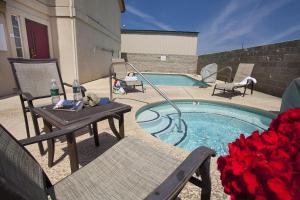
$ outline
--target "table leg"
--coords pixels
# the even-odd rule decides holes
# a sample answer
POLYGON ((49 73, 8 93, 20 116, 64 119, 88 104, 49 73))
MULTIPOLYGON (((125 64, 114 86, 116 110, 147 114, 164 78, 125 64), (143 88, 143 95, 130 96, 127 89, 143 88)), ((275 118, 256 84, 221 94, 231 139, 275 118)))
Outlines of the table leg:
POLYGON ((71 172, 72 173, 79 169, 78 153, 77 150, 76 140, 74 134, 75 133, 71 133, 66 135, 67 141, 68 150, 70 162, 71 172))
POLYGON ((114 121, 114 118, 110 117, 112 118, 108 118, 109 125, 111 129, 114 134, 119 140, 123 138, 124 138, 124 117, 122 113, 118 119, 119 121, 119 131, 116 129, 114 121))
POLYGON ((96 146, 99 146, 98 129, 97 126, 97 122, 96 122, 92 124, 93 128, 94 141, 96 146))
MULTIPOLYGON (((55 147, 54 143, 55 143, 54 139, 49 139, 48 141, 47 139, 48 151, 48 167, 52 167, 53 166, 54 156, 55 147)), ((43 119, 44 126, 44 130, 47 135, 48 132, 52 132, 52 125, 50 123, 43 119)))
POLYGON ((124 133, 124 114, 121 114, 119 120, 119 134, 121 138, 124 138, 125 134, 124 133))

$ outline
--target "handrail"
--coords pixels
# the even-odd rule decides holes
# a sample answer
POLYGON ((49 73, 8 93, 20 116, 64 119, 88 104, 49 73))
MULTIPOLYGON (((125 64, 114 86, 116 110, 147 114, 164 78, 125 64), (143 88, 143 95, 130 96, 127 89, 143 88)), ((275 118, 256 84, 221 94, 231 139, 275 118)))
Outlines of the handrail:
POLYGON ((220 69, 206 77, 203 78, 202 76, 202 81, 203 81, 208 78, 215 74, 218 74, 216 73, 226 70, 224 69, 229 69, 230 71, 229 79, 228 82, 231 82, 232 72, 232 67, 228 66, 224 67, 220 69))
MULTIPOLYGON (((114 62, 111 64, 111 68, 110 72, 112 72, 112 66, 116 64, 125 64, 125 66, 128 65, 144 79, 150 86, 154 89, 176 110, 179 116, 178 121, 178 132, 182 132, 182 128, 181 123, 182 113, 175 103, 172 102, 163 91, 162 91, 156 86, 149 81, 134 65, 128 62, 120 61, 116 61, 118 62, 114 62)), ((110 87, 111 91, 110 92, 110 97, 112 100, 112 83, 111 81, 110 87)), ((110 75, 110 81, 111 79, 112 75, 111 77, 110 75)))

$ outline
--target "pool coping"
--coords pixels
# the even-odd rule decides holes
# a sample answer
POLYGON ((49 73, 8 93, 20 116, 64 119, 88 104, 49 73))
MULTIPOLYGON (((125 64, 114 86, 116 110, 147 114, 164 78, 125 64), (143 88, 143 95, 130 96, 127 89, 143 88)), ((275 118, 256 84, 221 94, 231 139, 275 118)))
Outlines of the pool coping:
MULTIPOLYGON (((258 113, 263 115, 266 117, 275 118, 277 115, 271 112, 262 109, 244 105, 233 103, 224 102, 220 101, 209 100, 201 99, 175 99, 177 100, 172 100, 172 102, 186 102, 184 101, 196 102, 215 103, 215 104, 224 105, 229 107, 238 108, 245 108, 243 109, 250 112, 253 111, 258 112, 258 113)), ((159 102, 154 102, 143 106, 138 109, 135 114, 135 121, 136 119, 138 114, 149 108, 153 107, 157 105, 163 104, 167 104, 167 101, 157 101, 159 102)))

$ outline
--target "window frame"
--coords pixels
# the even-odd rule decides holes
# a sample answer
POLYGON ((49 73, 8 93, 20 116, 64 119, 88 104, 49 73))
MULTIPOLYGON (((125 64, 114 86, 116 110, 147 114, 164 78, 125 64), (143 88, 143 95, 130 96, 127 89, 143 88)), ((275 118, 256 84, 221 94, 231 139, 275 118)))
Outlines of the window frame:
POLYGON ((14 40, 16 56, 20 58, 24 58, 23 39, 22 41, 21 25, 20 27, 21 22, 20 17, 16 15, 12 14, 11 13, 10 17, 12 29, 13 36, 14 40), (15 29, 17 29, 19 33, 19 35, 18 37, 15 33, 15 29), (16 26, 13 22, 13 17, 16 20, 17 24, 16 26), (20 46, 17 46, 17 40, 18 38, 20 42, 20 46), (19 50, 21 50, 21 55, 18 55, 19 53, 18 49, 19 50))

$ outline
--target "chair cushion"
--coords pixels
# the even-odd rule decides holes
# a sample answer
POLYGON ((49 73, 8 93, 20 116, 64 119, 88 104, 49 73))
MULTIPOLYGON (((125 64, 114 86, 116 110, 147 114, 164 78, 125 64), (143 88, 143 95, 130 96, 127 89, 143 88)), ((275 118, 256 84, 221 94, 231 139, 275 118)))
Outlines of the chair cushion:
POLYGON ((239 87, 243 87, 246 85, 242 85, 238 83, 226 83, 224 84, 216 84, 216 89, 222 89, 220 90, 224 89, 228 91, 230 90, 234 90, 234 89, 239 87))
POLYGON ((93 161, 73 174, 54 185, 54 192, 57 199, 64 199, 71 200, 75 199, 79 200, 98 199, 111 199, 115 200, 134 199, 143 199, 163 182, 179 165, 182 161, 174 158, 152 147, 148 144, 133 137, 126 137, 93 161))

